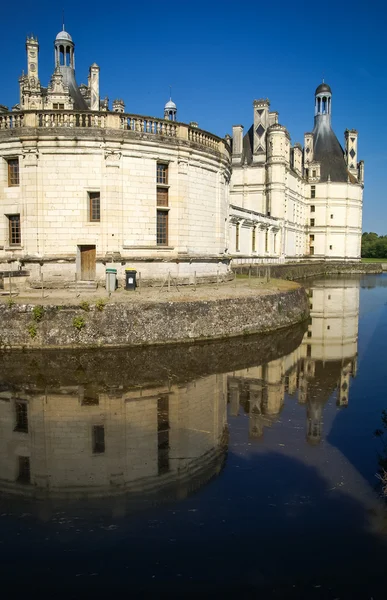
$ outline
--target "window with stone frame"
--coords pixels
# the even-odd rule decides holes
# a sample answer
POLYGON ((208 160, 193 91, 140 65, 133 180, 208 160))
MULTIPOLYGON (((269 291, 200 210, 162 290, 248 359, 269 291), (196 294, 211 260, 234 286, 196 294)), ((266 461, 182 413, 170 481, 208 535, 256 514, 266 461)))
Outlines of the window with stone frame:
POLYGON ((13 215, 7 215, 8 221, 8 240, 9 246, 17 246, 21 245, 21 231, 20 214, 13 215))
POLYGON ((156 168, 156 181, 157 185, 156 190, 156 244, 162 246, 167 246, 169 233, 168 229, 169 223, 169 205, 168 164, 162 163, 157 163, 156 168))
POLYGON ((100 192, 88 192, 89 212, 89 221, 92 222, 100 222, 100 192))
POLYGON ((240 249, 240 224, 238 223, 236 223, 235 236, 235 247, 236 251, 239 251, 240 249))
POLYGON ((28 406, 27 402, 23 401, 15 401, 15 426, 14 430, 19 432, 28 433, 28 406))
POLYGON ((105 432, 104 425, 95 425, 92 430, 92 434, 93 454, 101 454, 105 452, 105 432))
POLYGON ((311 188, 311 198, 315 198, 316 196, 316 186, 312 185, 311 188))
POLYGON ((26 484, 30 484, 31 482, 30 465, 30 458, 25 456, 18 456, 18 476, 17 481, 20 483, 26 484))
POLYGON ((164 210, 157 210, 157 245, 168 245, 168 211, 164 210))
POLYGON ((255 252, 256 250, 256 227, 253 227, 252 232, 252 252, 255 252))
POLYGON ((7 159, 8 171, 8 186, 11 187, 18 186, 20 185, 19 166, 19 160, 16 156, 16 158, 11 158, 7 159))
POLYGON ((315 226, 315 219, 313 218, 311 219, 310 220, 310 226, 313 227, 315 226))

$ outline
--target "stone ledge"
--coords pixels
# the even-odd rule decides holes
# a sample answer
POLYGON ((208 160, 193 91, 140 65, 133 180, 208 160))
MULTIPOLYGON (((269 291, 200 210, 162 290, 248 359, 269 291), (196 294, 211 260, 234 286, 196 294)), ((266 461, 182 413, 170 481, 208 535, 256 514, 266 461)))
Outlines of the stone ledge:
POLYGON ((33 304, 0 305, 1 348, 58 348, 135 346, 182 343, 240 336, 273 331, 304 321, 309 316, 309 304, 306 292, 301 286, 285 291, 266 292, 254 295, 205 300, 158 301, 127 304, 119 303, 106 305, 102 311, 98 311, 94 305, 87 312, 76 306, 68 307, 73 311, 64 311, 61 306, 45 305, 43 319, 37 324, 33 319, 33 304), (74 324, 74 317, 81 317, 78 327, 74 324), (31 324, 35 333, 31 338, 31 324))

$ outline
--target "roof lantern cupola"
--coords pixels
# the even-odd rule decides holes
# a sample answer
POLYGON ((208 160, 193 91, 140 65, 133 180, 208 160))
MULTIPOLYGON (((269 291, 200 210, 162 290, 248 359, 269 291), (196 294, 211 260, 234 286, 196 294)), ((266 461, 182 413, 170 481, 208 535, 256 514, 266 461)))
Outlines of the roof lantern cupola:
POLYGON ((171 96, 169 100, 165 105, 164 110, 164 119, 172 121, 176 121, 177 119, 177 109, 176 104, 172 101, 171 96))
POLYGON ((68 32, 66 32, 63 24, 63 29, 57 34, 54 45, 55 45, 55 67, 69 67, 74 70, 75 68, 74 46, 75 46, 71 36, 68 32))
POLYGON ((315 119, 321 117, 330 122, 331 118, 331 104, 332 92, 330 86, 323 81, 316 89, 315 94, 315 119))

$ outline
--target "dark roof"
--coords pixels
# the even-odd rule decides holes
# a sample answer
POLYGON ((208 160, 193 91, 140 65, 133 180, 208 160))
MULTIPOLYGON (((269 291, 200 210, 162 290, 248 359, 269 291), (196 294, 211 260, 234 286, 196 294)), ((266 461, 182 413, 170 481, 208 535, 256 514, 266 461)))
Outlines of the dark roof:
POLYGON ((315 95, 325 92, 327 92, 332 93, 331 89, 329 85, 325 83, 322 83, 316 88, 315 95))
POLYGON ((79 110, 89 110, 89 109, 77 85, 75 78, 74 70, 69 67, 60 66, 60 71, 63 76, 63 83, 68 86, 70 95, 74 102, 74 109, 79 110))
POLYGON ((320 181, 327 181, 329 177, 332 182, 348 182, 348 177, 353 184, 357 181, 348 171, 344 156, 344 152, 334 132, 331 127, 328 119, 325 115, 321 117, 317 117, 315 127, 313 133, 314 151, 313 149, 314 160, 320 162, 320 181))
POLYGON ((251 165, 253 161, 253 124, 245 135, 243 139, 242 159, 241 164, 251 165))

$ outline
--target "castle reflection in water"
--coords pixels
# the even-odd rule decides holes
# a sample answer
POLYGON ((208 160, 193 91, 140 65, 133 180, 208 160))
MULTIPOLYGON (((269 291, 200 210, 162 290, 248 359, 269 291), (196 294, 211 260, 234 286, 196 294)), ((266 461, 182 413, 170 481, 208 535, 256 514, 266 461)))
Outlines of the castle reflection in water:
POLYGON ((66 353, 59 355, 24 353, 3 353, 0 357, 0 482, 1 496, 27 498, 44 501, 123 497, 117 513, 124 514, 133 506, 143 506, 148 500, 184 498, 221 471, 227 452, 227 403, 231 415, 237 415, 242 406, 249 416, 249 434, 252 439, 262 437, 265 428, 278 419, 287 394, 295 397, 305 408, 307 441, 317 444, 322 438, 322 416, 324 405, 335 391, 338 406, 345 407, 349 403, 350 380, 356 373, 359 302, 359 280, 322 280, 309 289, 311 316, 306 330, 300 328, 259 338, 172 349, 133 350, 118 354, 111 351, 76 355, 66 353))

